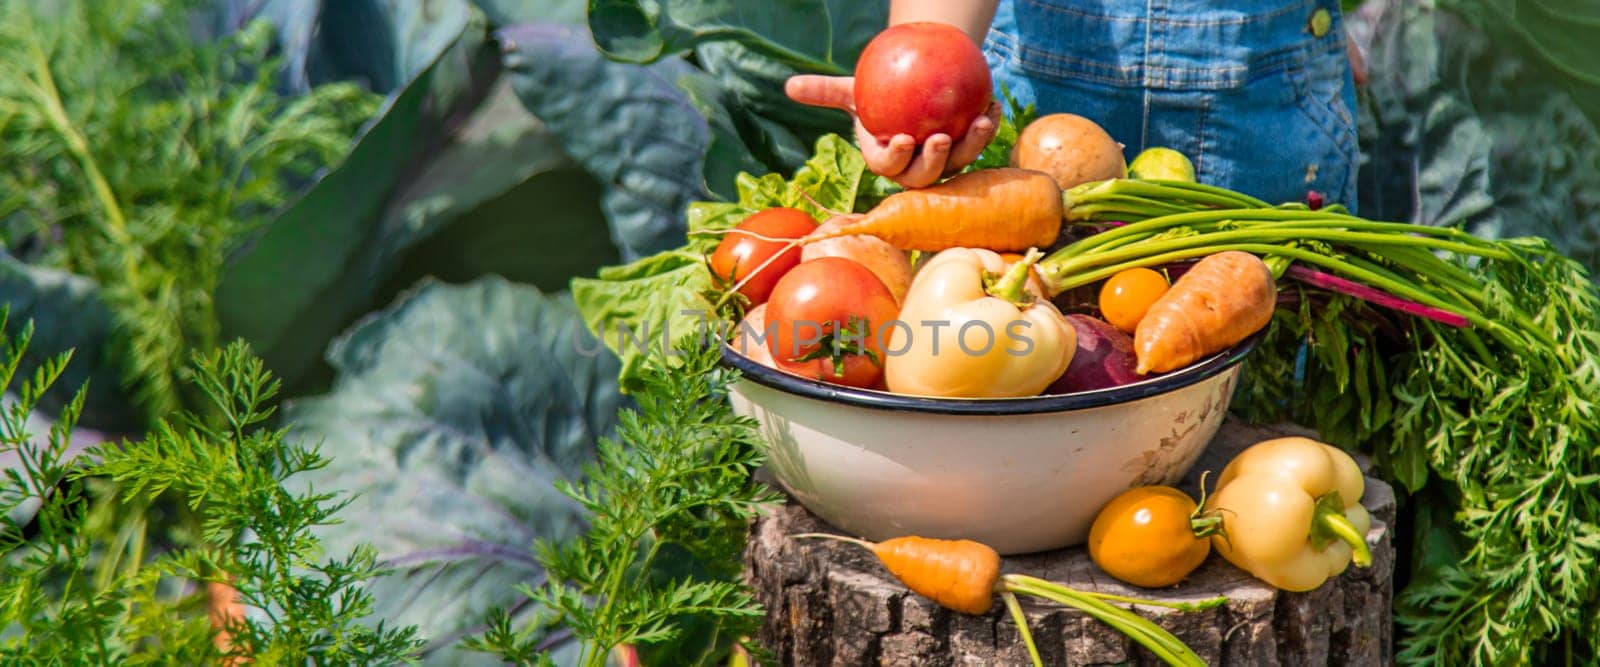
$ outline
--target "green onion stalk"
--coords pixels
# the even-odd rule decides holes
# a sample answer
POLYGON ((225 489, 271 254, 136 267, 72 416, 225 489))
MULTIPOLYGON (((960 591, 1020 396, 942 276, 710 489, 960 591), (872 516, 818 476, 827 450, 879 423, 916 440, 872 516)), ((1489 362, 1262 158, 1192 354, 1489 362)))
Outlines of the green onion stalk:
POLYGON ((1316 287, 1339 292, 1451 326, 1471 326, 1508 345, 1525 346, 1534 342, 1554 347, 1555 340, 1520 310, 1490 312, 1489 299, 1468 269, 1439 257, 1438 253, 1500 261, 1523 261, 1504 245, 1453 228, 1366 220, 1335 206, 1314 210, 1300 203, 1270 206, 1258 199, 1221 188, 1190 182, 1115 179, 1084 184, 1064 193, 1066 221, 1078 227, 1109 226, 1058 249, 1038 263, 1038 271, 1049 293, 1056 294, 1095 283, 1130 268, 1170 265, 1233 249, 1264 257, 1279 280, 1286 275, 1316 287))

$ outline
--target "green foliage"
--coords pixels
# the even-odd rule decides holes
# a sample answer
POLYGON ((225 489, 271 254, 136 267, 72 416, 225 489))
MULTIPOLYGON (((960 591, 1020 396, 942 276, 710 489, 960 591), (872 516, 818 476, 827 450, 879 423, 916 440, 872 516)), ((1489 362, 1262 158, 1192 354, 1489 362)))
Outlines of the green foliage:
POLYGON ((1033 103, 1021 108, 1003 84, 999 91, 1003 106, 1002 118, 994 137, 975 161, 967 167, 968 171, 982 169, 1005 167, 1010 166, 1010 156, 1022 129, 1037 119, 1038 113, 1033 103))
POLYGON ((738 202, 694 202, 688 208, 689 239, 684 246, 619 266, 603 268, 595 278, 574 278, 571 283, 573 297, 590 331, 622 360, 622 386, 628 392, 638 388, 637 379, 647 357, 660 353, 680 336, 696 330, 709 313, 728 313, 740 306, 717 290, 706 261, 721 237, 711 233, 734 228, 752 213, 776 206, 800 208, 822 222, 834 212, 863 211, 890 190, 883 178, 868 172, 859 150, 838 135, 827 135, 817 141, 815 154, 786 182, 778 173, 759 177, 743 172, 736 179, 738 202))
MULTIPOLYGON (((41 407, 51 413, 72 398, 69 388, 81 387, 108 364, 105 342, 113 335, 113 317, 95 283, 86 277, 56 268, 25 263, 8 253, 0 250, 0 302, 5 304, 15 319, 32 323, 36 329, 38 342, 26 352, 22 369, 31 369, 65 350, 73 350, 73 363, 64 370, 61 378, 42 400, 41 407)), ((85 397, 82 417, 86 423, 103 429, 123 427, 133 421, 132 410, 123 394, 114 390, 114 377, 103 378, 107 386, 85 397)))
POLYGON ((1401 319, 1340 297, 1328 303, 1304 294, 1299 315, 1280 313, 1270 334, 1252 358, 1236 406, 1251 419, 1289 418, 1318 430, 1334 442, 1372 452, 1386 478, 1403 482, 1420 508, 1415 527, 1416 556, 1410 584, 1397 598, 1397 620, 1405 630, 1397 658, 1406 665, 1548 664, 1593 653, 1591 622, 1600 597, 1593 565, 1600 556, 1600 456, 1593 444, 1600 441, 1600 367, 1600 297, 1584 267, 1539 240, 1506 241, 1529 261, 1487 262, 1475 271, 1490 313, 1506 325, 1544 333, 1550 342, 1509 346, 1477 328, 1457 329, 1428 322, 1401 319), (1300 342, 1307 344, 1302 378, 1294 379, 1300 342))
MULTIPOLYGON (((809 155, 808 145, 824 134, 850 132, 850 119, 841 112, 797 105, 783 95, 783 80, 797 73, 849 74, 862 47, 886 24, 888 3, 883 0, 786 0, 779 2, 752 2, 748 0, 641 2, 630 0, 590 1, 587 21, 595 43, 603 54, 621 62, 646 63, 689 54, 720 90, 719 103, 733 121, 743 151, 772 170, 786 172, 798 167, 809 155)), ((734 137, 720 134, 718 138, 732 145, 734 137)))
MULTIPOLYGON (((1438 3, 1477 20, 1481 30, 1452 13, 1409 2, 1370 0, 1362 13, 1373 20, 1367 54, 1370 80, 1362 95, 1360 131, 1363 160, 1359 184, 1360 212, 1366 217, 1460 226, 1484 238, 1538 236, 1552 240, 1558 250, 1588 266, 1592 274, 1600 269, 1600 133, 1596 124, 1600 85, 1588 84, 1589 97, 1564 85, 1571 71, 1555 65, 1577 65, 1577 60, 1552 64, 1524 55, 1522 24, 1494 19, 1507 3, 1496 0, 1455 0, 1438 3)), ((1565 34, 1593 31, 1575 11, 1558 20, 1544 14, 1554 3, 1523 3, 1520 17, 1546 29, 1533 38, 1555 50, 1580 45, 1565 34)))
POLYGON ((537 583, 546 575, 530 549, 535 538, 559 540, 580 534, 585 510, 555 490, 555 481, 576 477, 593 456, 594 440, 611 431, 622 400, 616 389, 617 363, 585 331, 569 298, 487 276, 461 287, 429 281, 343 335, 327 352, 338 375, 330 392, 289 402, 284 411, 295 436, 340 447, 330 465, 292 481, 297 488, 338 489, 356 494, 341 514, 346 523, 319 531, 331 554, 343 554, 370 543, 390 572, 366 584, 374 599, 373 619, 415 626, 428 644, 422 657, 429 664, 488 663, 488 656, 459 653, 456 638, 480 631, 488 609, 504 606, 513 625, 528 625, 542 611, 519 596, 517 586, 537 583))
MULTIPOLYGON (((1600 600, 1593 564, 1600 556, 1600 458, 1596 400, 1600 390, 1600 293, 1583 267, 1538 238, 1499 241, 1516 254, 1512 260, 1453 261, 1480 286, 1462 294, 1479 301, 1493 327, 1456 328, 1379 311, 1362 302, 1303 291, 1298 313, 1279 311, 1266 339, 1252 356, 1234 408, 1252 420, 1288 419, 1315 429, 1332 442, 1372 453, 1384 477, 1403 484, 1416 503, 1415 556, 1409 584, 1397 598, 1397 620, 1404 629, 1398 659, 1405 664, 1545 664, 1594 651, 1586 626, 1600 600)), ((1455 292, 1441 273, 1434 291, 1455 292)))
POLYGON ((1489 286, 1482 297, 1497 308, 1519 304, 1554 343, 1506 348, 1471 331, 1412 325, 1339 298, 1303 304, 1300 318, 1280 317, 1271 337, 1253 355, 1239 406, 1260 418, 1295 418, 1342 444, 1371 451, 1384 474, 1409 490, 1410 568, 1398 574, 1406 587, 1397 598, 1399 661, 1408 664, 1550 664, 1593 659, 1600 591, 1590 574, 1600 553, 1600 510, 1592 499, 1600 463, 1595 462, 1594 368, 1581 360, 1596 355, 1595 272, 1600 264, 1600 142, 1588 59, 1571 36, 1591 29, 1574 3, 1508 3, 1497 0, 1454 0, 1437 4, 1368 0, 1354 23, 1367 44, 1370 83, 1362 93, 1360 210, 1365 217, 1461 227, 1483 238, 1541 236, 1559 252, 1530 246, 1531 264, 1487 264, 1474 273, 1489 286))
MULTIPOLYGON (((1395 314, 1350 297, 1305 289, 1289 282, 1300 303, 1292 310, 1280 307, 1246 368, 1232 409, 1255 423, 1285 416, 1316 428, 1323 439, 1349 449, 1366 448, 1388 432, 1396 403, 1389 391, 1392 376, 1407 373, 1416 363, 1408 355, 1409 325, 1395 314)), ((1382 469, 1412 492, 1425 484, 1430 471, 1421 450, 1393 441, 1372 451, 1382 469)))
POLYGON ((503 44, 507 78, 526 109, 545 124, 564 152, 606 184, 600 202, 610 224, 610 237, 624 259, 632 259, 676 245, 683 228, 682 211, 691 202, 708 196, 703 170, 710 138, 708 124, 675 83, 680 77, 694 76, 695 68, 677 58, 642 67, 608 61, 596 52, 581 26, 529 24, 503 28, 497 35, 503 44))
POLYGON ((545 279, 547 288, 559 288, 570 274, 541 275, 526 249, 556 247, 565 236, 570 253, 552 253, 551 270, 588 271, 618 256, 608 241, 594 235, 604 222, 595 200, 598 190, 565 154, 541 121, 527 113, 498 72, 497 55, 481 22, 473 23, 395 96, 359 139, 349 156, 302 197, 267 223, 259 236, 231 265, 218 290, 218 315, 225 332, 251 340, 275 371, 293 386, 302 385, 331 340, 362 316, 381 307, 421 277, 447 271, 463 281, 495 270, 517 280, 545 279), (539 195, 533 206, 514 198, 523 210, 485 209, 513 195, 539 195), (464 233, 493 243, 464 248, 483 252, 451 251, 462 246, 464 233))
POLYGON ((1539 258, 1535 263, 1492 263, 1486 272, 1486 298, 1507 319, 1516 307, 1529 309, 1533 325, 1557 342, 1556 346, 1535 345, 1490 355, 1473 354, 1475 333, 1429 325, 1423 338, 1435 344, 1416 346, 1416 370, 1398 378, 1394 436, 1412 448, 1424 442, 1428 462, 1459 498, 1455 524, 1468 548, 1459 562, 1447 563, 1419 578, 1398 600, 1399 620, 1409 633, 1400 658, 1415 664, 1547 664, 1595 652, 1594 613, 1600 606, 1600 586, 1594 565, 1600 556, 1600 418, 1600 297, 1582 266, 1537 242, 1526 249, 1539 258))
POLYGON ((735 200, 735 176, 794 170, 810 156, 809 141, 850 127, 845 114, 795 104, 782 94, 782 80, 798 70, 763 43, 795 43, 844 68, 885 19, 886 2, 795 3, 787 12, 810 15, 801 23, 766 20, 772 8, 741 3, 675 3, 661 12, 696 25, 697 37, 658 57, 605 59, 593 46, 628 39, 609 29, 607 3, 590 7, 587 28, 559 22, 576 17, 571 2, 432 0, 426 2, 295 0, 266 6, 262 14, 285 19, 279 33, 292 84, 352 78, 392 92, 392 99, 343 163, 267 226, 224 275, 217 300, 223 333, 249 339, 292 388, 320 387, 329 370, 318 362, 327 340, 425 275, 461 282, 490 272, 555 291, 572 275, 591 276, 603 266, 634 261, 679 244, 686 206, 705 199, 735 200), (753 21, 766 33, 716 28, 753 21), (523 248, 550 249, 530 256, 523 248))
MULTIPOLYGON (((229 626, 233 653, 261 664, 366 664, 399 661, 417 649, 413 629, 366 628, 356 624, 372 602, 358 584, 377 572, 370 550, 342 559, 324 560, 310 529, 332 523, 343 502, 336 494, 292 494, 282 486, 286 478, 327 464, 317 452, 286 440, 283 430, 264 429, 278 385, 241 342, 195 360, 193 379, 209 408, 203 417, 189 413, 164 421, 141 441, 96 447, 80 462, 64 457, 83 395, 67 406, 41 443, 25 426, 41 392, 60 376, 66 355, 44 365, 19 389, 19 400, 0 414, 0 452, 15 453, 22 466, 7 469, 0 491, 0 510, 35 501, 41 505, 28 531, 8 517, 0 527, 0 597, 0 657, 9 664, 202 664, 219 658, 206 612, 207 597, 185 582, 230 582, 250 611, 229 626), (148 562, 135 561, 103 583, 90 576, 105 544, 89 524, 89 484, 96 478, 109 478, 121 484, 120 501, 147 500, 168 491, 199 517, 201 530, 183 545, 148 562)), ((9 386, 32 333, 25 326, 0 365, 0 386, 9 386)))
POLYGON ((228 250, 265 215, 290 200, 294 185, 344 153, 352 129, 374 110, 376 99, 351 85, 329 85, 300 98, 284 99, 275 92, 270 27, 260 22, 214 44, 196 44, 190 37, 186 2, 146 0, 48 2, 0 1, 0 145, 0 211, 6 246, 28 259, 85 276, 99 284, 118 331, 111 347, 120 375, 148 421, 201 402, 196 395, 180 396, 180 373, 191 349, 207 350, 219 340, 212 296, 228 250))
MULTIPOLYGON (((721 658, 729 643, 753 631, 763 611, 740 581, 740 559, 747 522, 761 505, 778 498, 750 476, 762 462, 754 420, 734 415, 725 395, 737 372, 720 365, 720 345, 696 345, 691 335, 670 354, 652 357, 639 374, 638 409, 623 411, 615 437, 600 440, 598 462, 585 466, 582 482, 560 482, 560 490, 588 510, 590 527, 580 539, 567 542, 541 540, 536 551, 551 576, 544 585, 525 590, 531 599, 559 614, 549 621, 572 629, 586 643, 581 665, 603 667, 612 649, 620 645, 670 645, 671 664, 708 664, 721 658), (672 645, 694 620, 712 626, 711 639, 694 646, 672 645), (682 575, 685 560, 698 566, 682 575)), ((503 622, 492 622, 490 631, 469 644, 524 664, 536 653, 532 635, 510 631, 503 622)))
POLYGON ((1595 26, 1600 24, 1600 6, 1586 0, 1541 0, 1537 2, 1517 2, 1513 0, 1439 0, 1438 7, 1462 15, 1538 72, 1541 79, 1560 87, 1594 124, 1600 125, 1600 55, 1590 44, 1595 26))

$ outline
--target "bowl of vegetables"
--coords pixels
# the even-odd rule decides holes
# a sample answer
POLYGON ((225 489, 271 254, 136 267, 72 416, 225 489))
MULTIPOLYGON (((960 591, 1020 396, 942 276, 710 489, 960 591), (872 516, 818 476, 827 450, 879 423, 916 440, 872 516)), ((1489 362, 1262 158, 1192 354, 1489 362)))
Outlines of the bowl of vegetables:
MULTIPOLYGON (((962 246, 947 247, 907 268, 894 245, 872 235, 853 235, 851 247, 832 254, 820 243, 784 261, 791 248, 770 236, 748 242, 772 245, 712 257, 712 268, 741 286, 760 285, 750 298, 761 303, 745 316, 723 348, 723 362, 742 373, 729 394, 735 411, 760 423, 770 474, 787 493, 820 517, 846 531, 874 541, 905 535, 978 540, 1005 554, 1034 552, 1082 544, 1099 509, 1129 487, 1174 483, 1186 473, 1222 424, 1244 359, 1274 310, 1274 280, 1263 261, 1247 253, 1221 253, 1187 266, 1171 285, 1167 273, 1141 267, 1120 271, 1101 283, 1099 304, 1092 313, 1066 312, 1054 300, 1041 252, 1031 248, 1024 256, 962 246), (736 255, 762 270, 742 272, 729 257, 736 255), (783 267, 777 279, 756 280, 770 265, 783 267)), ((823 238, 838 228, 832 222, 795 233, 823 238)), ((781 214, 775 209, 746 221, 752 230, 781 214)), ((994 237, 989 245, 1028 245, 994 237)), ((745 241, 730 233, 728 247, 745 241)))
POLYGON ((767 447, 767 469, 783 490, 815 514, 844 531, 875 541, 904 535, 978 540, 1005 554, 1028 553, 1082 544, 1099 509, 1120 493, 1135 486, 1175 483, 1189 470, 1223 422, 1243 361, 1259 339, 1258 335, 1182 369, 1156 377, 1100 389, 1017 398, 933 398, 843 386, 775 369, 739 352, 736 341, 723 346, 724 361, 742 374, 729 393, 735 412, 755 418, 767 447))
MULTIPOLYGON (((862 207, 848 197, 858 186, 801 189, 812 209, 767 204, 726 230, 707 262, 723 304, 735 296, 746 306, 723 350, 723 362, 742 373, 729 393, 734 410, 759 422, 771 476, 792 497, 835 527, 873 541, 907 535, 976 540, 1011 555, 1083 544, 1099 509, 1129 487, 1174 483, 1186 473, 1222 424, 1244 359, 1273 315, 1277 295, 1273 270, 1256 254, 1239 249, 1217 252, 1161 230, 1119 223, 1074 229, 1077 242, 1063 237, 1063 226, 1093 209, 1068 210, 1082 179, 1126 180, 1120 146, 1088 120, 1062 115, 1048 119, 1009 164, 968 170, 926 187, 901 190, 862 207), (1173 237, 1172 251, 1130 249, 1128 243, 1173 237), (1080 288, 1098 290, 1098 303, 1088 307, 1066 298, 1080 288), (849 207, 832 212, 810 197, 813 192, 849 207), (1088 172, 1083 156, 1113 157, 1088 172)), ((1189 182, 1172 185, 1176 200, 1208 206, 1231 202, 1230 195, 1189 182)))

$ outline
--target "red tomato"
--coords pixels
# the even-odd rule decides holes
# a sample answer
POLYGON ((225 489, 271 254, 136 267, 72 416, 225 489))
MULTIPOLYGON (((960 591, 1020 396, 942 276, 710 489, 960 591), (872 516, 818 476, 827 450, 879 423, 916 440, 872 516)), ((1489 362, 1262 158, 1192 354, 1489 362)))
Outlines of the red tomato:
POLYGON ((887 333, 885 326, 898 316, 898 307, 894 296, 878 277, 862 264, 841 257, 822 257, 799 264, 778 281, 767 304, 765 321, 769 349, 779 368, 804 376, 852 387, 873 387, 881 377, 884 354, 880 333, 887 333))
POLYGON ((972 121, 986 110, 992 99, 992 82, 987 63, 980 49, 963 31, 948 24, 932 22, 914 22, 891 26, 874 37, 861 52, 854 74, 854 100, 858 117, 863 127, 883 141, 897 134, 910 134, 919 144, 935 133, 945 133, 953 139, 961 139, 972 121))
POLYGON ((712 254, 711 267, 714 274, 730 287, 754 273, 738 290, 754 306, 766 301, 778 280, 788 271, 800 263, 802 248, 797 245, 786 247, 782 241, 765 241, 750 234, 756 234, 770 238, 794 239, 803 237, 816 229, 818 223, 808 214, 797 209, 780 207, 763 210, 748 217, 735 228, 752 233, 746 234, 735 231, 726 235, 712 254))

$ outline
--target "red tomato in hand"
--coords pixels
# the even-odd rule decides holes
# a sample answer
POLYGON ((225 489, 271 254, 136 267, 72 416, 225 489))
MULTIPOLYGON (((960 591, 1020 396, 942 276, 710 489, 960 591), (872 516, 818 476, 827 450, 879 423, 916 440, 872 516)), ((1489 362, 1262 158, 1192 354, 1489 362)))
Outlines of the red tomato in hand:
POLYGON ((856 64, 853 93, 857 116, 864 128, 883 142, 897 134, 909 134, 920 144, 933 134, 942 133, 956 140, 964 136, 970 123, 989 107, 992 96, 992 81, 987 63, 978 45, 961 30, 948 24, 933 22, 911 22, 889 27, 874 37, 862 51, 856 64))
POLYGON ((832 383, 856 387, 872 387, 881 379, 884 354, 880 333, 888 333, 884 327, 898 316, 898 306, 893 294, 873 272, 860 263, 840 257, 822 257, 799 264, 778 281, 769 298, 764 324, 769 348, 778 367, 786 371, 832 383))
POLYGON ((736 230, 751 232, 746 234, 735 231, 726 235, 711 256, 711 268, 715 276, 729 287, 754 274, 738 290, 754 306, 766 302, 774 286, 785 273, 800 263, 802 248, 798 245, 785 246, 784 242, 763 240, 751 234, 771 238, 794 239, 803 237, 816 229, 817 223, 810 215, 797 209, 780 207, 763 210, 750 216, 737 226, 736 230))

